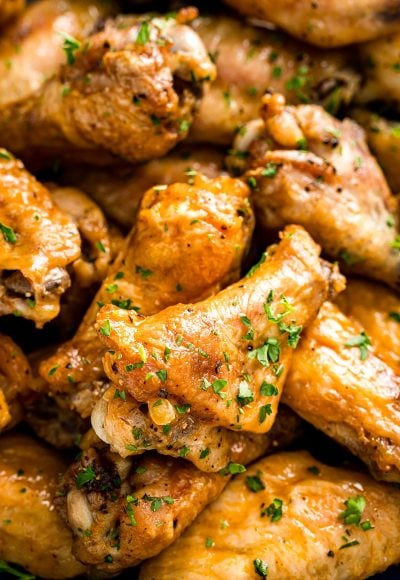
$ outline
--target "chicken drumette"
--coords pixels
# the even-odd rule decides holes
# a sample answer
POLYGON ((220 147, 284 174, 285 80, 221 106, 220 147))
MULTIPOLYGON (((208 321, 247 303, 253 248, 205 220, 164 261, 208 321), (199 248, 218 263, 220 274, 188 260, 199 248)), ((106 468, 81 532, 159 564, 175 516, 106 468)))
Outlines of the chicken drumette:
POLYGON ((349 119, 339 121, 315 105, 286 106, 284 98, 280 95, 265 95, 264 100, 263 119, 249 123, 247 134, 236 139, 235 148, 237 154, 248 155, 246 178, 254 190, 253 199, 261 223, 267 228, 279 228, 288 223, 302 224, 329 256, 340 261, 347 271, 358 273, 383 281, 399 289, 400 271, 400 245, 398 233, 397 201, 391 194, 382 172, 367 146, 363 129, 349 119))
POLYGON ((215 75, 215 69, 198 35, 186 22, 196 15, 195 9, 183 9, 175 15, 163 17, 145 15, 138 17, 121 17, 107 22, 103 30, 88 37, 83 41, 67 36, 64 45, 67 63, 35 93, 17 102, 0 106, 0 129, 4 145, 21 155, 45 158, 66 157, 81 161, 85 159, 97 164, 112 161, 117 155, 131 162, 139 162, 162 156, 186 136, 205 81, 212 80, 215 75))
POLYGON ((231 482, 216 501, 204 510, 190 528, 171 546, 157 557, 143 564, 140 575, 140 580, 173 580, 177 578, 196 580, 204 578, 218 580, 267 578, 275 580, 317 578, 321 580, 340 580, 346 578, 367 578, 400 561, 400 490, 376 482, 365 473, 323 465, 306 452, 292 452, 273 455, 257 462, 231 482))
POLYGON ((379 347, 376 353, 371 338, 359 323, 343 315, 337 306, 327 302, 322 308, 316 320, 305 333, 300 345, 295 353, 283 392, 283 401, 306 420, 349 449, 363 460, 378 479, 400 482, 400 379, 386 363, 378 357, 379 347))

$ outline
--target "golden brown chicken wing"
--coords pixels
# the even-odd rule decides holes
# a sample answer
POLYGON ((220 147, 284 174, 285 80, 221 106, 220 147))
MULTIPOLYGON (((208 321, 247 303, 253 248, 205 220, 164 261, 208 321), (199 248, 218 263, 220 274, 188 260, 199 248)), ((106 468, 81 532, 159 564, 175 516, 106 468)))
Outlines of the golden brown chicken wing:
POLYGON ((5 428, 10 428, 20 421, 23 415, 23 407, 22 403, 24 398, 28 393, 31 382, 31 369, 29 363, 21 349, 17 345, 10 337, 4 335, 0 335, 0 432, 5 428))
POLYGON ((27 172, 21 162, 16 160, 4 149, 0 149, 0 297, 0 314, 14 314, 34 321, 39 328, 58 314, 60 306, 60 297, 70 285, 70 278, 67 267, 81 255, 81 242, 78 230, 72 220, 54 204, 48 191, 27 172))
POLYGON ((363 130, 349 119, 340 121, 332 117, 321 108, 313 105, 285 106, 285 99, 279 95, 265 95, 264 100, 264 111, 265 131, 261 122, 253 123, 252 129, 260 135, 253 140, 245 135, 242 142, 238 140, 234 148, 250 152, 249 164, 251 168, 246 176, 254 191, 253 199, 261 222, 268 228, 280 228, 287 223, 302 224, 330 257, 340 260, 347 270, 381 280, 396 288, 400 286, 400 244, 398 235, 397 202, 391 194, 380 168, 368 150, 363 130))
POLYGON ((397 33, 369 43, 361 44, 359 48, 359 52, 363 67, 363 71, 365 80, 361 91, 357 96, 357 100, 362 103, 378 100, 389 101, 393 101, 398 110, 400 110, 399 102, 400 100, 400 29, 397 25, 397 33))
POLYGON ((54 497, 59 476, 66 468, 65 462, 50 449, 26 436, 14 434, 3 436, 0 441, 0 558, 23 566, 33 574, 53 580, 61 578, 71 578, 84 573, 85 567, 75 559, 71 552, 72 544, 72 536, 71 532, 54 509, 54 497))
POLYGON ((198 580, 202 578, 224 580, 236 579, 244 580, 262 578, 285 580, 316 578, 323 580, 366 578, 400 561, 400 491, 385 484, 378 483, 364 473, 326 466, 304 451, 277 454, 260 460, 231 482, 216 501, 203 512, 181 538, 160 555, 142 565, 140 580, 198 580))
POLYGON ((230 145, 235 134, 245 123, 258 116, 259 108, 259 98, 267 89, 283 93, 290 103, 318 102, 324 105, 332 113, 351 100, 358 85, 358 75, 349 65, 349 55, 341 50, 323 53, 294 40, 282 33, 244 24, 242 20, 229 17, 211 16, 197 19, 193 24, 194 28, 198 32, 217 67, 217 79, 205 94, 196 113, 190 136, 197 141, 216 143, 230 145))
POLYGON ((325 303, 315 321, 306 332, 293 358, 293 362, 284 387, 283 401, 302 417, 349 449, 366 463, 378 479, 400 482, 400 379, 389 366, 375 355, 373 341, 360 324, 341 313, 338 307, 330 303, 325 303))
POLYGON ((112 385, 97 402, 91 416, 92 427, 100 440, 110 445, 111 450, 123 457, 142 454, 147 451, 155 450, 162 454, 178 458, 183 457, 194 464, 197 468, 207 472, 215 472, 222 469, 231 462, 240 462, 240 457, 248 452, 249 447, 258 448, 265 439, 264 435, 246 433, 212 426, 187 413, 184 407, 174 407, 167 399, 159 398, 150 405, 142 405, 124 392, 112 385))
POLYGON ((272 0, 225 0, 227 4, 237 9, 247 16, 271 22, 281 27, 297 38, 319 46, 328 48, 352 44, 380 37, 395 31, 399 29, 400 17, 400 4, 398 0, 352 0, 345 3, 339 0, 280 0, 276 2, 272 0))
POLYGON ((6 22, 20 13, 23 9, 25 5, 25 0, 0 0, 0 25, 2 25, 6 22))
POLYGON ((178 304, 146 318, 110 305, 103 307, 97 317, 96 327, 100 337, 108 349, 103 359, 105 372, 117 387, 129 393, 138 401, 153 406, 159 400, 165 399, 159 419, 159 425, 173 424, 185 412, 213 426, 265 434, 271 427, 275 418, 283 384, 294 350, 297 346, 302 328, 311 322, 322 303, 334 288, 341 288, 342 279, 335 268, 319 259, 319 248, 301 227, 291 226, 282 231, 280 244, 268 250, 257 267, 253 267, 246 277, 216 295, 196 304, 178 304))
POLYGON ((257 446, 250 446, 239 456, 240 464, 233 463, 221 474, 204 473, 182 459, 174 459, 148 454, 140 458, 140 462, 124 459, 115 454, 90 449, 84 452, 81 459, 70 467, 64 478, 57 504, 63 516, 73 529, 75 535, 74 554, 82 561, 92 565, 99 571, 115 573, 157 554, 174 541, 205 507, 209 503, 217 498, 233 473, 245 470, 243 464, 256 459, 259 455, 290 443, 296 436, 299 425, 298 418, 286 411, 280 412, 272 430, 257 446))
POLYGON ((376 114, 360 109, 356 109, 351 112, 352 117, 365 128, 369 147, 376 157, 384 172, 393 193, 400 193, 400 176, 398 166, 400 155, 400 123, 396 121, 392 121, 376 114))
POLYGON ((205 81, 215 78, 215 70, 199 37, 185 22, 196 15, 196 10, 183 9, 174 16, 159 17, 155 16, 121 17, 106 23, 104 30, 89 37, 83 42, 69 36, 65 37, 64 45, 67 61, 58 74, 47 82, 33 95, 13 105, 0 107, 0 127, 4 144, 20 154, 39 155, 48 158, 63 155, 81 161, 85 159, 97 164, 113 160, 114 155, 135 163, 162 156, 187 135, 193 112, 205 81))
POLYGON ((193 175, 197 172, 209 178, 215 178, 223 174, 224 153, 210 146, 186 147, 174 150, 166 156, 134 167, 127 165, 116 168, 111 172, 107 169, 83 167, 68 171, 66 180, 78 185, 93 198, 104 210, 107 215, 121 225, 129 228, 133 225, 138 208, 144 192, 157 185, 168 185, 187 181, 188 176, 193 175))
POLYGON ((359 279, 351 279, 347 281, 346 290, 337 298, 337 303, 342 312, 351 318, 356 320, 361 324, 373 343, 376 355, 392 368, 396 375, 400 376, 400 299, 397 294, 378 284, 359 279))
MULTIPOLYGON (((40 0, 30 4, 19 18, 2 31, 0 38, 0 107, 9 106, 29 97, 42 86, 51 77, 56 73, 60 65, 65 62, 65 53, 63 49, 64 36, 73 37, 80 41, 91 32, 104 18, 112 13, 113 3, 100 0, 40 0)), ((11 0, 8 4, 17 4, 16 0, 11 0)), ((0 1, 0 5, 4 4, 4 0, 0 1)))
POLYGON ((239 180, 223 177, 212 180, 198 176, 190 178, 194 185, 180 184, 152 188, 146 193, 142 201, 135 226, 127 240, 125 248, 110 270, 74 338, 60 347, 56 354, 43 362, 40 369, 41 376, 48 382, 52 392, 65 392, 70 406, 76 409, 85 417, 90 415, 95 401, 109 383, 105 378, 101 359, 104 349, 95 332, 94 323, 99 308, 104 304, 113 304, 130 313, 138 311, 143 316, 151 314, 179 301, 188 302, 209 296, 239 277, 242 259, 247 251, 254 225, 252 211, 249 204, 249 189, 239 180))

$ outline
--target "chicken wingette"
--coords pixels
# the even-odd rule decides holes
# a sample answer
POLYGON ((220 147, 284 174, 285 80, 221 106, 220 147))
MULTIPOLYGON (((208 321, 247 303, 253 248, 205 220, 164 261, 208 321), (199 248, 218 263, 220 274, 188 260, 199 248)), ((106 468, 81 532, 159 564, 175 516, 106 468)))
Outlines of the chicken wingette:
POLYGON ((191 140, 230 145, 235 134, 243 124, 258 116, 259 98, 266 90, 282 92, 291 103, 316 102, 324 105, 330 112, 334 113, 351 100, 358 86, 358 75, 351 67, 348 53, 341 51, 321 52, 292 39, 283 33, 249 25, 245 25, 241 19, 223 16, 211 16, 195 19, 193 26, 200 36, 217 67, 217 79, 205 94, 196 113, 190 135, 191 140))
POLYGON ((247 179, 254 191, 253 199, 260 222, 267 228, 279 228, 288 223, 302 224, 329 256, 340 261, 347 271, 358 273, 383 281, 395 288, 400 288, 400 258, 398 229, 397 204, 375 159, 368 150, 363 130, 350 119, 339 121, 315 105, 286 106, 284 98, 280 95, 266 95, 263 100, 264 106, 263 113, 264 121, 254 121, 249 129, 249 134, 237 139, 235 149, 242 153, 249 152, 247 179), (254 140, 250 134, 254 130, 254 140))
POLYGON ((240 457, 251 447, 259 447, 265 439, 265 435, 248 433, 213 426, 187 413, 185 406, 174 408, 167 399, 159 398, 147 406, 136 401, 124 391, 112 385, 97 402, 92 412, 91 421, 95 433, 101 442, 109 444, 112 451, 116 452, 122 457, 142 454, 153 449, 162 454, 178 458, 182 457, 191 462, 200 470, 208 472, 215 472, 224 468, 231 462, 240 462, 240 457))
POLYGON ((244 466, 266 452, 270 452, 293 441, 299 432, 299 419, 286 409, 281 409, 273 428, 258 444, 245 447, 238 459, 241 463, 232 463, 221 473, 204 473, 183 459, 173 459, 154 454, 146 454, 137 461, 122 458, 107 451, 91 449, 84 451, 81 458, 69 468, 63 479, 56 502, 61 514, 73 529, 75 538, 73 551, 78 559, 92 566, 97 571, 116 573, 158 553, 177 539, 209 502, 216 499, 233 474, 244 470, 244 466))
POLYGON ((243 182, 227 177, 210 180, 200 176, 193 176, 188 178, 192 184, 176 184, 152 188, 143 197, 134 229, 128 237, 124 249, 114 263, 73 339, 60 347, 56 354, 41 363, 40 372, 52 392, 65 394, 69 405, 85 417, 90 416, 94 403, 109 382, 104 373, 101 358, 105 350, 97 336, 94 326, 95 319, 100 307, 105 304, 113 304, 130 314, 137 311, 141 317, 154 313, 172 304, 199 300, 217 292, 223 287, 239 278, 242 259, 247 252, 254 226, 253 214, 249 202, 249 190, 243 182))
POLYGON ((400 483, 400 379, 386 363, 375 355, 373 341, 360 324, 341 313, 338 307, 328 302, 323 305, 315 322, 307 329, 298 348, 295 352, 285 385, 282 400, 303 418, 347 448, 366 463, 376 478, 400 483))
POLYGON ((31 96, 44 85, 46 81, 56 73, 60 65, 65 62, 65 53, 63 49, 63 44, 69 36, 80 41, 89 34, 101 23, 103 19, 112 14, 113 3, 100 0, 40 0, 30 4, 19 18, 0 33, 0 108, 13 105, 31 96))
POLYGON ((342 287, 342 278, 335 267, 319 259, 319 248, 300 226, 289 226, 281 234, 280 244, 269 248, 259 263, 241 280, 202 302, 172 306, 152 316, 144 318, 134 311, 128 312, 112 305, 103 306, 97 317, 96 328, 107 349, 103 359, 105 372, 115 385, 149 407, 159 400, 164 400, 165 413, 159 424, 172 424, 185 412, 213 426, 256 433, 267 433, 275 419, 283 385, 293 353, 299 341, 302 328, 311 322, 326 298, 342 287))
POLYGON ((22 351, 10 337, 4 335, 0 335, 0 432, 6 428, 12 427, 22 419, 24 412, 24 399, 28 394, 31 383, 31 369, 28 360, 22 351))
POLYGON ((281 27, 297 38, 321 47, 329 48, 363 42, 389 34, 399 29, 400 17, 400 0, 353 0, 344 2, 340 0, 280 0, 276 2, 272 0, 225 0, 227 4, 237 9, 247 16, 271 22, 281 27))
POLYGON ((376 157, 384 172, 393 193, 396 194, 400 193, 400 175, 398 169, 398 164, 400 156, 400 124, 398 121, 387 119, 377 114, 361 109, 356 109, 351 111, 351 116, 365 129, 369 147, 376 157))
POLYGON ((171 546, 160 555, 143 564, 140 575, 140 580, 195 580, 208 579, 229 580, 233 578, 243 580, 266 578, 273 580, 293 580, 315 578, 322 580, 364 579, 386 569, 389 565, 400 562, 400 491, 386 484, 378 483, 365 473, 328 466, 317 461, 308 453, 303 451, 276 454, 256 462, 248 470, 231 481, 218 499, 203 512, 186 532, 171 546))
POLYGON ((197 33, 185 23, 196 15, 196 9, 183 9, 176 14, 163 17, 145 15, 136 17, 123 16, 107 21, 103 30, 88 37, 83 42, 67 36, 64 45, 67 63, 34 94, 14 104, 0 106, 0 128, 4 146, 21 155, 51 159, 63 157, 100 164, 115 161, 116 156, 135 163, 162 156, 186 136, 205 82, 214 78, 215 69, 197 33))
POLYGON ((188 177, 199 173, 209 178, 216 178, 224 173, 224 152, 210 146, 185 146, 175 149, 166 156, 133 167, 129 165, 114 168, 111 173, 108 169, 84 167, 76 167, 67 171, 65 179, 68 183, 72 183, 88 193, 103 209, 108 216, 122 226, 132 228, 142 197, 147 190, 157 185, 168 185, 187 181, 188 177))
POLYGON ((19 14, 23 10, 25 6, 25 0, 0 0, 0 25, 2 25, 19 14))
POLYGON ((358 321, 372 341, 375 349, 376 355, 392 368, 396 375, 400 376, 400 299, 397 294, 378 284, 359 279, 348 279, 346 289, 337 299, 338 306, 347 316, 358 321))
POLYGON ((34 321, 39 328, 58 314, 60 306, 60 298, 70 285, 70 277, 67 269, 81 254, 81 242, 78 230, 73 220, 54 203, 49 192, 30 174, 25 170, 23 165, 4 149, 0 149, 0 315, 14 314, 34 321))
POLYGON ((0 558, 23 566, 33 574, 52 580, 73 578, 84 573, 85 567, 75 559, 71 552, 72 546, 72 535, 70 529, 66 526, 54 507, 54 499, 60 474, 66 470, 66 462, 52 450, 27 436, 17 434, 1 436, 0 443, 0 558))

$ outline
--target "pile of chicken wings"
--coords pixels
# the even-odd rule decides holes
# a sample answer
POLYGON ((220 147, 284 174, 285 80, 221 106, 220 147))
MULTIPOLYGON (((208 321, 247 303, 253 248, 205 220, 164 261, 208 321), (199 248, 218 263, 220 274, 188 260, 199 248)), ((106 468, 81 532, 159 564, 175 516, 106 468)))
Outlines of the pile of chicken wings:
POLYGON ((400 563, 400 227, 398 199, 400 188, 400 0, 230 0, 208 3, 95 0, 0 0, 0 576, 25 580, 118 577, 145 580, 364 579, 400 563))

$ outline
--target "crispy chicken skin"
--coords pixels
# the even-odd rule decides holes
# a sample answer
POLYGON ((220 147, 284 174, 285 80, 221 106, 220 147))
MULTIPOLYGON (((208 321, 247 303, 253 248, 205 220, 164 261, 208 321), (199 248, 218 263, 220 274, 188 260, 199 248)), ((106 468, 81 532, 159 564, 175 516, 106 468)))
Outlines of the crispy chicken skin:
POLYGON ((113 303, 125 308, 127 313, 137 311, 144 316, 154 313, 172 304, 202 299, 217 292, 223 287, 239 278, 242 259, 249 246, 254 224, 253 214, 249 204, 249 190, 240 180, 224 177, 211 180, 196 175, 192 185, 183 183, 149 190, 143 198, 134 229, 128 237, 124 249, 114 263, 73 339, 60 347, 56 354, 43 362, 40 368, 40 375, 49 383, 51 391, 66 393, 70 405, 78 410, 82 416, 89 416, 95 401, 108 382, 105 378, 101 358, 104 350, 93 326, 100 305, 113 303))
MULTIPOLYGON (((57 498, 57 506, 63 516, 69 523, 75 533, 74 554, 82 561, 92 565, 99 571, 115 573, 155 555, 172 543, 208 504, 217 498, 229 480, 229 475, 205 473, 197 469, 190 463, 181 459, 172 459, 149 453, 134 462, 130 459, 122 459, 118 455, 89 448, 77 462, 68 469, 60 489, 62 495, 57 498), (92 479, 80 486, 82 473, 86 474, 91 466, 92 479), (106 560, 107 554, 113 557, 106 560)), ((242 465, 254 460, 262 454, 292 442, 298 434, 299 419, 287 410, 281 410, 271 432, 261 440, 258 445, 248 446, 238 458, 242 465)))
MULTIPOLYGON (((20 17, 1 32, 0 41, 0 107, 9 106, 29 97, 45 83, 47 79, 54 75, 61 64, 65 62, 65 53, 62 48, 64 40, 62 33, 80 40, 87 36, 102 19, 111 14, 113 3, 100 0, 40 0, 30 4, 20 17)), ((16 4, 15 0, 9 4, 16 4)))
POLYGON ((271 22, 281 27, 295 37, 315 45, 326 48, 342 46, 365 41, 389 34, 399 29, 400 17, 400 0, 348 0, 344 2, 340 0, 280 0, 276 2, 272 0, 225 0, 227 4, 237 9, 247 16, 271 22))
POLYGON ((210 425, 265 434, 271 427, 275 418, 284 380, 302 328, 311 322, 331 290, 342 287, 342 279, 336 268, 320 260, 318 247, 301 227, 291 226, 282 231, 280 244, 270 248, 259 264, 244 278, 216 295, 196 304, 178 304, 145 319, 133 311, 128 312, 111 305, 102 307, 97 317, 96 327, 100 337, 108 349, 103 358, 104 368, 110 380, 137 400, 150 406, 160 399, 164 399, 165 413, 159 424, 171 424, 186 412, 210 425))
POLYGON ((349 65, 349 55, 343 51, 333 51, 325 54, 288 37, 282 33, 244 24, 239 18, 209 16, 197 19, 193 24, 217 66, 217 80, 211 86, 200 103, 190 135, 193 140, 230 145, 235 134, 242 125, 258 116, 259 108, 259 97, 267 90, 282 92, 291 104, 307 101, 318 102, 333 113, 351 100, 358 86, 358 75, 349 65))
POLYGON ((264 106, 263 112, 265 129, 261 121, 252 123, 256 138, 252 143, 250 134, 236 140, 235 149, 250 150, 249 171, 245 174, 254 190, 253 199, 260 222, 267 228, 280 228, 287 223, 301 224, 331 258, 338 259, 347 270, 381 280, 396 288, 400 288, 400 252, 395 246, 397 226, 397 202, 391 194, 380 168, 368 149, 363 130, 351 120, 339 121, 315 105, 286 106, 282 95, 266 95, 263 100, 264 106))
POLYGON ((293 358, 293 362, 286 381, 282 400, 306 420, 346 447, 366 463, 376 478, 400 483, 400 408, 399 403, 400 379, 387 364, 377 357, 368 337, 360 324, 342 314, 337 306, 327 302, 322 308, 316 320, 306 332, 293 358))
POLYGON ((31 382, 31 369, 28 361, 23 352, 11 338, 4 335, 0 335, 0 432, 6 428, 10 428, 20 421, 23 415, 23 399, 28 393, 31 382))
POLYGON ((183 580, 218 579, 256 579, 262 577, 279 580, 289 580, 315 578, 323 580, 363 579, 386 569, 389 565, 400 561, 399 535, 400 531, 400 492, 388 485, 376 482, 366 474, 324 465, 304 451, 274 454, 252 465, 245 474, 240 475, 230 482, 219 498, 203 512, 181 538, 159 556, 143 564, 140 575, 140 580, 171 580, 178 578, 183 580), (360 516, 361 522, 342 514, 348 510, 348 500, 354 500, 364 507, 360 516), (254 492, 254 480, 259 484, 254 492))
POLYGON ((396 375, 400 376, 400 300, 397 294, 378 284, 359 279, 351 279, 347 281, 346 290, 337 298, 337 303, 342 312, 351 318, 356 320, 361 324, 373 343, 377 356, 393 369, 396 375))
POLYGON ((35 94, 13 105, 0 107, 0 128, 5 146, 20 154, 31 154, 30 148, 35 148, 35 155, 47 158, 63 156, 81 161, 85 160, 99 164, 118 156, 135 163, 162 156, 187 135, 193 112, 205 81, 214 78, 215 70, 199 37, 184 21, 196 15, 196 9, 181 9, 176 17, 122 16, 106 23, 104 30, 88 37, 82 44, 75 41, 67 51, 67 64, 35 94))
POLYGON ((60 297, 70 285, 70 277, 66 268, 81 255, 81 243, 79 233, 73 221, 54 204, 48 191, 27 172, 21 162, 16 160, 4 149, 0 149, 0 223, 1 227, 0 244, 0 277, 0 315, 15 313, 33 321, 39 329, 58 314, 60 306, 60 297))
POLYGON ((400 91, 400 77, 398 69, 399 65, 400 43, 400 33, 392 35, 369 43, 361 44, 359 48, 359 52, 365 80, 361 91, 357 96, 357 100, 362 103, 378 100, 389 101, 394 101, 399 111, 400 91))
POLYGON ((82 167, 68 172, 67 180, 70 180, 90 195, 103 209, 107 215, 120 225, 126 227, 132 227, 143 195, 148 189, 160 184, 169 185, 175 183, 185 182, 189 172, 201 174, 209 178, 215 178, 224 173, 223 167, 224 159, 223 152, 209 146, 205 147, 184 146, 184 148, 173 151, 164 157, 134 167, 127 165, 116 168, 111 172, 107 169, 82 167))
POLYGON ((356 109, 351 111, 351 115, 356 121, 362 125, 366 132, 369 147, 376 157, 384 172, 393 193, 396 194, 400 193, 400 174, 398 169, 398 165, 400 156, 400 123, 395 121, 388 120, 381 116, 362 109, 356 109))
POLYGON ((60 517, 54 507, 54 496, 60 474, 65 471, 66 464, 55 452, 27 436, 15 434, 3 436, 0 441, 0 558, 22 565, 33 574, 53 580, 61 578, 71 578, 83 573, 86 568, 75 559, 71 552, 72 544, 72 534, 60 517))
POLYGON ((3 25, 4 23, 18 15, 24 8, 25 4, 25 0, 0 0, 0 25, 3 25))

